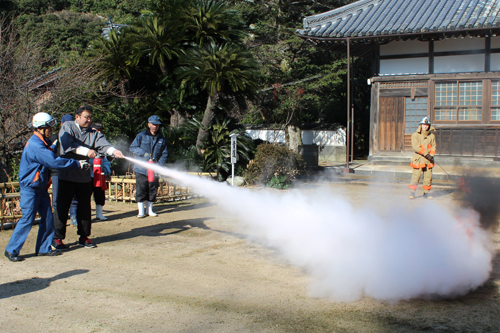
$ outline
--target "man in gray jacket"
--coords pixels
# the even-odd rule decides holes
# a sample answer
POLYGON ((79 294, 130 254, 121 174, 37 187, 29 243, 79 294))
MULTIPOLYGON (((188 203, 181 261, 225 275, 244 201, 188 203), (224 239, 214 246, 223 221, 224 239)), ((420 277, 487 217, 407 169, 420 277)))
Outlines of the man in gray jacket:
MULTIPOLYGON (((55 224, 55 228, 54 247, 58 250, 65 250, 69 248, 62 242, 66 235, 66 226, 68 214, 72 199, 76 195, 78 203, 77 210, 77 232, 79 236, 79 245, 89 248, 93 248, 97 246, 87 237, 91 235, 91 208, 92 180, 90 170, 78 170, 63 170, 59 171, 59 180, 57 204, 59 219, 55 224)), ((113 147, 102 134, 90 127, 92 120, 92 108, 86 104, 77 109, 75 117, 75 121, 68 121, 63 124, 59 133, 59 156, 67 158, 71 158, 79 160, 88 160, 95 157, 98 153, 103 154, 112 155, 118 158, 123 158, 122 152, 113 147)))

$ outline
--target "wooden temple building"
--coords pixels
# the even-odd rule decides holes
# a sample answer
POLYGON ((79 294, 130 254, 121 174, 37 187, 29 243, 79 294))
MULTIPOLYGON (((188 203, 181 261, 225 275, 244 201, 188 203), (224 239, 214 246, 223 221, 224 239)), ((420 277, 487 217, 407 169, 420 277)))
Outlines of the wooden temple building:
POLYGON ((351 56, 372 58, 373 74, 367 81, 371 85, 370 140, 369 159, 374 162, 405 160, 412 154, 410 139, 422 116, 428 116, 436 128, 437 152, 440 161, 447 161, 452 163, 472 161, 495 166, 500 160, 500 0, 361 0, 334 10, 304 18, 303 29, 296 31, 300 37, 329 48, 334 52, 346 52, 348 44, 351 56))

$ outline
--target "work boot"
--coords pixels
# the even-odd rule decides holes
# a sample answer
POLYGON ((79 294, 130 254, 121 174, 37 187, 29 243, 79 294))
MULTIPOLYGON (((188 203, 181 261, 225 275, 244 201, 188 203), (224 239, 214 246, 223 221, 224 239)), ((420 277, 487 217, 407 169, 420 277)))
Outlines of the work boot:
POLYGON ((101 205, 96 205, 96 220, 99 220, 103 221, 107 220, 107 218, 103 216, 103 206, 101 205))
POLYGON ((138 202, 138 213, 137 217, 139 218, 143 218, 145 217, 144 212, 144 202, 138 202))
POLYGON ((415 199, 415 192, 414 191, 410 191, 409 199, 415 199))
POLYGON ((423 195, 425 199, 427 199, 432 200, 433 198, 433 196, 429 193, 424 193, 423 195))
POLYGON ((152 205, 153 207, 153 202, 147 201, 146 201, 146 207, 148 212, 147 212, 149 216, 154 217, 158 216, 157 215, 157 214, 153 212, 152 205))
POLYGON ((20 255, 16 254, 10 253, 7 251, 4 252, 5 257, 7 257, 10 261, 15 262, 23 261, 25 259, 18 256, 20 255))

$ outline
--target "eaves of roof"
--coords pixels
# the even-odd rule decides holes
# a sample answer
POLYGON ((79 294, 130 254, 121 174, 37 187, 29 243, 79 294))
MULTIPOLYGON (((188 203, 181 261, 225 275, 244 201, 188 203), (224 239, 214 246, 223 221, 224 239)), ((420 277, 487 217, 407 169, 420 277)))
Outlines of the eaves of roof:
POLYGON ((439 40, 444 38, 470 36, 491 36, 500 35, 500 0, 361 0, 345 6, 323 13, 304 18, 303 29, 298 29, 297 34, 301 37, 317 43, 344 44, 348 38, 351 44, 361 44, 365 46, 372 44, 386 43, 392 40, 401 39, 439 40))
POLYGON ((22 85, 22 87, 28 87, 28 90, 31 91, 39 88, 58 79, 59 79, 59 71, 60 71, 62 67, 57 68, 29 81, 22 85))

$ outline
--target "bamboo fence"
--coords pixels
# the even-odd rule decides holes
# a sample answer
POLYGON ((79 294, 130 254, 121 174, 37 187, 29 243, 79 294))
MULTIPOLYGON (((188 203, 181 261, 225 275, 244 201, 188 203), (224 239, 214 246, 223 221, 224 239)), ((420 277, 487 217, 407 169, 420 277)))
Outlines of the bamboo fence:
POLYGON ((8 183, 0 183, 0 198, 1 202, 0 217, 0 230, 4 230, 3 229, 4 222, 13 222, 18 220, 22 215, 20 204, 19 182, 10 182, 8 183))
MULTIPOLYGON (((19 182, 10 182, 8 183, 0 183, 0 198, 1 202, 0 217, 0 230, 3 230, 4 223, 13 223, 18 221, 22 216, 22 211, 20 205, 19 182)), ((114 176, 107 182, 108 188, 106 191, 106 197, 108 201, 115 202, 130 203, 135 202, 135 175, 126 175, 124 176, 114 176)), ((185 200, 196 196, 189 188, 173 184, 166 178, 160 178, 159 182, 159 186, 157 194, 157 202, 167 202, 172 201, 185 200)), ((203 177, 211 177, 210 173, 189 173, 203 177)), ((52 197, 52 188, 49 188, 49 193, 52 197)))

